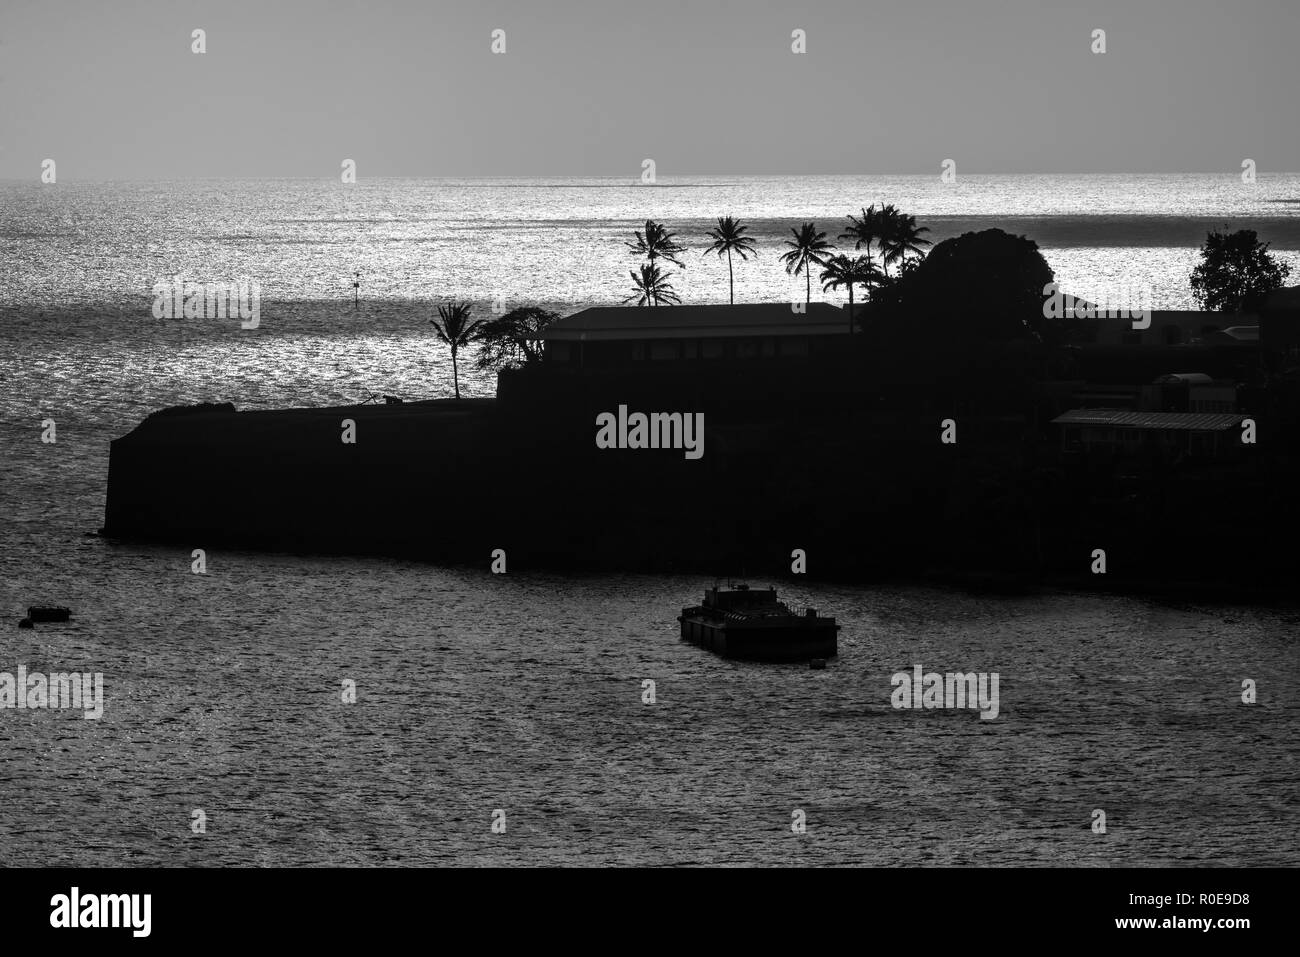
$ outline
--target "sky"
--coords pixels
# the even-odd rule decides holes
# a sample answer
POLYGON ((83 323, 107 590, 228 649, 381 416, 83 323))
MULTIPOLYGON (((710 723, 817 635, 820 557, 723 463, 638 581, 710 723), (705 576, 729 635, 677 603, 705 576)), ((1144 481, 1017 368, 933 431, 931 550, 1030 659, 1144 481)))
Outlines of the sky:
POLYGON ((935 173, 949 157, 963 173, 1233 172, 1251 157, 1261 171, 1300 171, 1299 0, 1001 0, 657 0, 446 0, 342 2, 338 0, 156 0, 4 0, 0 5, 0 179, 39 179, 43 159, 56 159, 59 181, 215 177, 337 177, 345 158, 364 176, 640 176, 644 159, 654 159, 657 175, 935 173), (205 30, 206 53, 191 52, 195 28, 205 30), (492 31, 504 30, 505 53, 492 53, 492 31), (792 53, 794 30, 805 31, 806 53, 792 53), (1096 29, 1105 29, 1106 53, 1092 53, 1096 29))

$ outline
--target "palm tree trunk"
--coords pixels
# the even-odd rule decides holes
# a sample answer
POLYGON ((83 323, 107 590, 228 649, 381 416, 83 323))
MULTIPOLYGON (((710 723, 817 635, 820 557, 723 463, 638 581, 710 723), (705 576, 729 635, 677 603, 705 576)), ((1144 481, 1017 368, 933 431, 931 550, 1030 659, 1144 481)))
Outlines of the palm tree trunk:
POLYGON ((730 248, 728 248, 729 283, 730 297, 730 303, 734 306, 734 276, 732 264, 732 256, 730 248))
POLYGON ((458 350, 454 344, 452 350, 454 389, 455 399, 460 399, 458 383, 458 350))
POLYGON ((853 334, 854 318, 854 304, 853 285, 851 281, 848 285, 849 297, 849 334, 853 334))
POLYGON ((811 295, 810 290, 810 280, 811 272, 810 265, 806 261, 805 265, 806 287, 806 305, 810 305, 810 299, 811 295))

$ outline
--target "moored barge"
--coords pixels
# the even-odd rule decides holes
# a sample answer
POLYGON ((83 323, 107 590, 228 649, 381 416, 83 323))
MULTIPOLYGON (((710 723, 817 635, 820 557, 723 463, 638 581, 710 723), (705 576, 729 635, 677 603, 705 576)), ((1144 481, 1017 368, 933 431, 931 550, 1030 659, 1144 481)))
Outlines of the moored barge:
POLYGON ((727 658, 767 661, 799 661, 828 658, 837 655, 837 633, 840 627, 833 617, 820 616, 810 607, 800 616, 778 599, 775 589, 750 589, 745 584, 732 588, 710 588, 705 591, 703 605, 684 608, 678 619, 681 624, 681 637, 727 658))

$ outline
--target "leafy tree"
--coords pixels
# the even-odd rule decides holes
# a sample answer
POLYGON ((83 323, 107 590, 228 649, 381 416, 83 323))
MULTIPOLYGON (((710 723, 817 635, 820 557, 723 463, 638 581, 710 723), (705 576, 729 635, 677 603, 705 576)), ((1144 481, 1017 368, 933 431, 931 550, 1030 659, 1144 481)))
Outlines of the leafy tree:
POLYGON ((454 302, 438 307, 439 318, 430 320, 440 340, 450 347, 453 364, 455 398, 460 399, 458 380, 458 356, 460 349, 465 348, 473 341, 479 322, 470 320, 472 307, 470 303, 454 302))
POLYGON ((743 260, 747 260, 750 255, 756 255, 755 242, 753 238, 744 235, 748 228, 731 217, 718 218, 716 227, 708 232, 708 237, 714 241, 704 254, 716 253, 720 259, 725 252, 727 258, 729 274, 730 301, 734 306, 734 277, 732 259, 733 250, 743 260))
POLYGON ((1202 309, 1238 312, 1253 310, 1267 294, 1282 286, 1290 271, 1290 266, 1276 260, 1268 251, 1269 244, 1260 242, 1255 231, 1242 229, 1231 233, 1216 231, 1210 232, 1201 250, 1201 262, 1192 270, 1190 282, 1194 297, 1202 309))
POLYGON ((561 317, 555 312, 531 306, 517 308, 501 316, 480 322, 475 337, 480 343, 480 350, 475 366, 481 371, 515 368, 540 362, 543 356, 543 331, 561 317))
POLYGON ((947 350, 956 353, 973 345, 1054 338, 1056 331, 1043 316, 1044 287, 1054 281, 1053 273, 1034 241, 996 229, 972 232, 938 243, 924 259, 904 267, 899 275, 873 295, 868 313, 873 333, 891 338, 899 338, 932 352, 947 350))
POLYGON ((814 222, 803 223, 799 230, 791 229, 794 240, 785 242, 790 249, 779 257, 785 263, 787 273, 796 276, 802 272, 806 279, 806 302, 811 303, 811 272, 812 264, 822 265, 833 247, 825 241, 826 233, 817 231, 814 222))

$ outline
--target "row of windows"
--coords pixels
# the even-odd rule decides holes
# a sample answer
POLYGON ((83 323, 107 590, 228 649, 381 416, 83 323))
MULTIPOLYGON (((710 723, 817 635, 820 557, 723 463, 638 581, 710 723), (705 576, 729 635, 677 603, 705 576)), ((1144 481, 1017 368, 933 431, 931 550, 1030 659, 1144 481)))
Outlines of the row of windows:
MULTIPOLYGON (((587 348, 607 356, 611 353, 636 361, 695 359, 802 357, 809 355, 810 347, 808 339, 803 337, 657 340, 613 343, 588 344, 587 348)), ((552 342, 547 345, 548 358, 559 362, 576 361, 582 348, 568 342, 552 342)))
POLYGON ((1154 432, 1132 429, 1108 429, 1086 428, 1081 430, 1080 437, 1085 444, 1102 444, 1136 446, 1149 442, 1167 445, 1178 445, 1194 451, 1211 451, 1217 447, 1216 435, 1212 433, 1198 433, 1154 432))
POLYGON ((653 340, 648 343, 638 342, 631 343, 631 359, 636 360, 658 360, 728 358, 743 359, 780 356, 808 356, 809 347, 806 339, 791 337, 776 338, 743 338, 728 340, 719 339, 653 340))
POLYGON ((1086 428, 1081 431, 1081 437, 1084 442, 1093 443, 1141 443, 1145 437, 1143 432, 1136 430, 1127 430, 1086 428))

